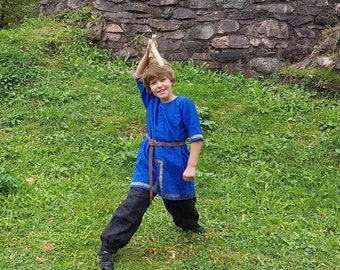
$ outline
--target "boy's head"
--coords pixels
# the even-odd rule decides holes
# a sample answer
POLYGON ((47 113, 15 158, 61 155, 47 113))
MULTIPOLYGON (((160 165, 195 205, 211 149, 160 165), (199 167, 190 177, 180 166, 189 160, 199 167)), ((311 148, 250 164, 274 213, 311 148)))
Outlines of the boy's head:
POLYGON ((157 60, 153 58, 152 58, 141 76, 142 79, 144 84, 148 91, 150 91, 150 81, 156 78, 167 78, 174 84, 176 80, 174 72, 171 66, 167 61, 163 59, 164 65, 160 66, 157 60))

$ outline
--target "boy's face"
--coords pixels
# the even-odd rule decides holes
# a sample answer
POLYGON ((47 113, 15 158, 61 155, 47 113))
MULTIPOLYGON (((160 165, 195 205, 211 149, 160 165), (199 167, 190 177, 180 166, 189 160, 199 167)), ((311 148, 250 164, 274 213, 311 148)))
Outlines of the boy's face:
POLYGON ((161 100, 161 102, 169 102, 173 100, 176 96, 173 93, 173 88, 172 90, 173 84, 173 83, 169 78, 165 77, 161 78, 154 78, 150 80, 150 89, 153 94, 161 100))

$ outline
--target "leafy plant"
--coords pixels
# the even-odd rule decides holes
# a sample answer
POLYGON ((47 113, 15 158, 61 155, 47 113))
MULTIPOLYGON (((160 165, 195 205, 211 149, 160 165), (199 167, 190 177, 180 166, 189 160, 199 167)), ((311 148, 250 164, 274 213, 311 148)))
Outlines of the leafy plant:
POLYGON ((201 125, 203 130, 212 130, 216 125, 215 121, 211 120, 211 117, 212 111, 210 108, 206 107, 198 107, 197 109, 199 116, 201 125))
POLYGON ((7 196, 7 195, 12 194, 18 189, 19 185, 18 180, 9 174, 4 168, 0 167, 0 194, 7 196))
POLYGON ((37 17, 38 13, 38 7, 40 1, 34 0, 0 0, 0 29, 9 27, 7 26, 17 25, 23 22, 24 19, 29 18, 33 18, 37 17))
MULTIPOLYGON (((0 93, 2 97, 10 95, 15 95, 18 88, 26 85, 35 80, 39 78, 42 73, 35 65, 37 61, 34 56, 24 52, 19 46, 10 46, 2 44, 0 52, 0 83, 1 91, 0 93)), ((6 38, 5 34, 1 36, 6 38)))
POLYGON ((68 24, 69 25, 85 28, 88 23, 93 24, 98 24, 101 20, 101 16, 97 15, 93 15, 91 7, 85 6, 82 8, 71 10, 66 10, 63 12, 57 15, 57 18, 61 20, 63 22, 68 24))

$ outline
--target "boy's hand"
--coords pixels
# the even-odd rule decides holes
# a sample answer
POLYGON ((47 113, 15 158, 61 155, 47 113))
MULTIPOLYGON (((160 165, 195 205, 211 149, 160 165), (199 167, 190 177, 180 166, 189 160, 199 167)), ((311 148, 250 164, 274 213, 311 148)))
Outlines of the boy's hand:
POLYGON ((146 53, 149 57, 151 50, 151 46, 152 40, 150 39, 149 38, 148 43, 146 47, 146 50, 145 55, 146 53))
POLYGON ((143 73, 145 68, 146 68, 149 63, 150 59, 149 55, 151 51, 151 38, 148 43, 144 54, 140 62, 137 67, 136 71, 134 73, 134 77, 136 78, 140 77, 143 73))
POLYGON ((196 172, 196 167, 192 166, 187 166, 184 172, 183 173, 183 177, 184 181, 190 181, 194 180, 196 172))

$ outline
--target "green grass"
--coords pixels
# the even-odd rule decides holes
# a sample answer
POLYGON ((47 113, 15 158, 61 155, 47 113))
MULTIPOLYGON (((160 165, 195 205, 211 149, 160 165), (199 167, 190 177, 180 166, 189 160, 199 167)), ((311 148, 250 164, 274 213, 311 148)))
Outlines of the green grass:
MULTIPOLYGON (((204 67, 196 67, 190 63, 186 65, 175 64, 177 79, 175 90, 177 94, 189 96, 197 105, 202 121, 205 137, 196 184, 201 223, 210 234, 207 238, 179 231, 164 208, 161 199, 157 198, 147 213, 140 228, 129 244, 115 256, 116 269, 215 269, 339 269, 340 261, 339 247, 340 101, 338 97, 321 95, 316 92, 304 90, 302 86, 288 86, 275 79, 261 81, 227 73, 209 71, 204 67)), ((0 32, 0 193, 0 269, 98 269, 96 252, 100 243, 99 236, 117 206, 125 197, 129 188, 136 153, 144 133, 145 119, 144 110, 129 70, 133 69, 122 60, 110 59, 110 52, 99 50, 88 43, 86 31, 72 29, 64 24, 46 20, 30 20, 17 28, 0 32), (26 180, 34 178, 34 183, 26 180)))

